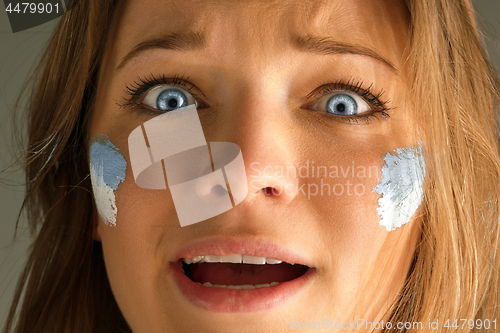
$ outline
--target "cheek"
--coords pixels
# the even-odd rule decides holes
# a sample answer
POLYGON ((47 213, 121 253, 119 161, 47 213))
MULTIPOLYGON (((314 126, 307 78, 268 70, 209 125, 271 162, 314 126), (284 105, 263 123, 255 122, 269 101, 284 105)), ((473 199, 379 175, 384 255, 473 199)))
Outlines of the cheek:
POLYGON ((409 222, 423 201, 423 183, 425 175, 425 160, 423 152, 424 147, 420 144, 413 147, 399 148, 385 154, 378 151, 364 151, 351 158, 346 155, 336 157, 335 164, 331 163, 327 160, 319 165, 308 161, 305 168, 307 179, 298 174, 302 181, 300 191, 330 223, 323 227, 329 228, 332 226, 345 237, 345 232, 364 234, 384 226, 387 231, 396 230, 409 222))
MULTIPOLYGON (((126 143, 118 137, 112 142, 106 135, 98 134, 91 145, 90 152, 90 163, 92 186, 97 210, 102 222, 99 229, 103 244, 108 258, 115 257, 117 263, 121 261, 136 260, 133 258, 142 258, 139 263, 146 263, 148 257, 144 255, 144 249, 151 248, 156 244, 160 243, 160 237, 165 228, 171 227, 176 228, 178 224, 171 196, 169 190, 152 190, 139 188, 135 183, 130 164, 129 156, 123 147, 127 147, 126 143)), ((114 263, 115 260, 107 260, 114 263)))
POLYGON ((346 149, 338 150, 348 152, 344 154, 336 154, 334 158, 325 158, 319 163, 321 156, 317 155, 313 166, 310 162, 308 179, 300 178, 302 182, 300 186, 306 203, 316 212, 318 212, 319 218, 316 223, 328 248, 324 252, 343 255, 333 255, 335 261, 359 259, 368 252, 374 243, 374 239, 384 230, 380 227, 377 209, 379 195, 372 191, 378 182, 383 161, 378 151, 367 149, 356 154, 352 154, 346 149))
POLYGON ((118 212, 116 227, 101 225, 101 234, 103 250, 108 278, 116 299, 127 320, 134 322, 145 320, 155 321, 148 307, 137 307, 137 304, 151 304, 151 295, 157 295, 159 282, 164 282, 166 266, 169 260, 167 256, 170 252, 166 248, 170 244, 168 240, 178 232, 179 224, 169 190, 153 190, 139 188, 136 184, 130 168, 128 168, 126 179, 115 193, 118 212), (141 286, 136 289, 132 286, 141 286))
POLYGON ((339 274, 339 279, 349 277, 344 283, 349 285, 369 271, 371 266, 377 262, 380 251, 400 235, 407 232, 400 227, 409 222, 423 200, 422 184, 425 173, 425 163, 421 146, 396 149, 388 153, 382 150, 366 150, 356 155, 337 156, 334 165, 327 160, 309 167, 311 178, 304 180, 303 189, 309 203, 321 218, 317 223, 326 248, 323 253, 332 253, 333 267, 344 272, 350 272, 349 276, 339 274))
POLYGON ((153 235, 158 235, 159 230, 169 229, 176 230, 179 228, 179 223, 170 191, 168 189, 160 190, 143 189, 138 187, 135 182, 131 171, 127 175, 127 179, 120 187, 116 194, 116 199, 118 211, 118 219, 117 228, 126 229, 133 235, 139 233, 152 231, 153 235))

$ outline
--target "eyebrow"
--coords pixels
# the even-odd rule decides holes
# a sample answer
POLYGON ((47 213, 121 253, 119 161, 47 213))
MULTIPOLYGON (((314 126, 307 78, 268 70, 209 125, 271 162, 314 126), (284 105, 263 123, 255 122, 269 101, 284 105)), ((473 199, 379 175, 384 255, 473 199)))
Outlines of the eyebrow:
POLYGON ((199 33, 170 33, 163 37, 149 40, 140 43, 135 46, 122 60, 115 70, 117 71, 124 67, 126 63, 139 54, 145 51, 153 49, 162 49, 180 51, 185 51, 201 49, 205 46, 205 39, 203 34, 199 33))
MULTIPOLYGON (((292 38, 292 44, 298 49, 303 51, 326 55, 337 54, 352 54, 370 57, 381 62, 390 68, 394 73, 399 74, 398 69, 389 61, 372 49, 364 46, 343 43, 333 40, 328 37, 322 37, 302 36, 294 35, 292 38)), ((115 72, 123 68, 128 61, 145 51, 155 49, 161 49, 179 51, 183 51, 198 50, 204 48, 206 44, 204 34, 197 32, 193 33, 171 33, 159 38, 148 40, 137 44, 122 60, 115 70, 115 72)))
POLYGON ((298 36, 296 35, 292 37, 292 44, 300 50, 326 55, 335 54, 352 54, 370 57, 381 62, 390 68, 394 73, 399 74, 398 70, 395 65, 372 49, 367 47, 358 45, 341 43, 326 37, 298 36))

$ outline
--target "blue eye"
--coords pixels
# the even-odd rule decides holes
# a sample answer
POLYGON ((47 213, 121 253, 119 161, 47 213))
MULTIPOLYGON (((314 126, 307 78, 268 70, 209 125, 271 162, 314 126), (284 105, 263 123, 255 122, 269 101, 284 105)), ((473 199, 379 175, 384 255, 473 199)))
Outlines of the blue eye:
POLYGON ((335 93, 327 95, 320 99, 317 103, 312 106, 313 110, 318 111, 323 111, 327 113, 339 116, 352 116, 357 115, 371 111, 372 109, 367 102, 362 99, 359 95, 353 93, 343 92, 335 92, 335 93))
POLYGON ((357 114, 358 106, 356 102, 353 98, 346 94, 339 94, 334 96, 329 99, 326 105, 326 112, 339 115, 353 115, 357 114))
POLYGON ((164 90, 160 93, 156 100, 156 105, 159 110, 163 110, 167 111, 187 106, 187 98, 185 94, 177 89, 173 88, 164 90))
POLYGON ((150 90, 146 95, 142 101, 142 103, 152 108, 157 109, 161 111, 170 111, 184 107, 192 104, 196 104, 196 101, 193 96, 183 89, 177 87, 166 85, 161 85, 150 90))

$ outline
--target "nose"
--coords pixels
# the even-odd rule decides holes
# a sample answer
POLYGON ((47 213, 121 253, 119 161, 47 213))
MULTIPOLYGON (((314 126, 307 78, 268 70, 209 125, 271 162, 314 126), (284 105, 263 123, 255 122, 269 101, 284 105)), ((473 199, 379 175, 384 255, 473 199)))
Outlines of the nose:
MULTIPOLYGON (((247 170, 248 186, 249 192, 247 197, 247 201, 254 201, 264 196, 267 200, 276 200, 280 202, 287 203, 291 202, 298 195, 298 179, 292 175, 294 167, 280 164, 275 162, 268 158, 266 159, 261 158, 262 161, 268 161, 266 162, 254 161, 250 163, 250 167, 247 170)), ((276 161, 276 156, 272 158, 276 161)))
POLYGON ((296 131, 290 112, 286 106, 286 100, 278 98, 283 94, 274 88, 279 85, 262 85, 261 90, 254 84, 241 89, 225 106, 219 117, 221 121, 217 130, 217 141, 227 141, 236 143, 240 147, 245 165, 248 187, 248 195, 243 202, 251 202, 262 201, 266 203, 274 202, 289 203, 297 197, 299 185, 295 170, 297 160, 296 131))

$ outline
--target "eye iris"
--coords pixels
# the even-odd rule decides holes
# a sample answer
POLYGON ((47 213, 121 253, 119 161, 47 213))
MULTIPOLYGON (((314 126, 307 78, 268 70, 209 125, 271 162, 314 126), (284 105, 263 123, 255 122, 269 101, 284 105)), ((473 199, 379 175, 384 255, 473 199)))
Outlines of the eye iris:
POLYGON ((357 114, 357 107, 358 109, 357 102, 352 97, 346 94, 337 94, 329 99, 326 106, 326 111, 333 114, 340 115, 353 115, 357 114))
POLYGON ((174 109, 183 107, 187 106, 187 98, 185 94, 181 91, 177 89, 170 88, 165 90, 158 95, 156 103, 159 110, 169 111, 174 109))

